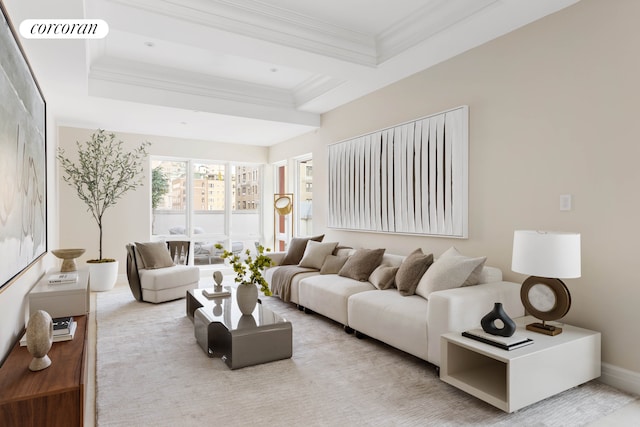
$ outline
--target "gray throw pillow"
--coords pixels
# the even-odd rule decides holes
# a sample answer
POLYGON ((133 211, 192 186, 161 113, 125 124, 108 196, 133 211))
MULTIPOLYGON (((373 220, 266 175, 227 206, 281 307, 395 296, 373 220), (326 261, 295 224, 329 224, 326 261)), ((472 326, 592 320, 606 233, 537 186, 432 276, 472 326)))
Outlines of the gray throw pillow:
POLYGON ((135 242, 136 247, 143 261, 145 269, 154 269, 170 267, 174 265, 173 261, 171 258, 166 242, 147 242, 145 243, 135 242))
POLYGON ((328 255, 325 259, 323 264, 320 270, 320 274, 337 274, 349 258, 346 256, 328 255))
POLYGON ((311 240, 319 242, 323 241, 324 235, 314 236, 316 237, 306 238, 293 238, 289 244, 287 252, 280 265, 298 265, 304 254, 306 247, 308 241, 311 240))
POLYGON ((385 251, 384 247, 380 249, 357 249, 354 254, 350 256, 348 260, 340 270, 338 275, 360 281, 367 281, 372 272, 379 266, 382 260, 385 251))
POLYGON ((390 289, 395 287, 395 278, 399 267, 395 267, 383 265, 380 265, 373 271, 369 278, 369 282, 371 282, 376 288, 381 290, 390 289))
POLYGON ((433 262, 433 254, 424 254, 422 250, 419 247, 405 258, 397 271, 395 279, 395 284, 401 295, 406 296, 414 295, 419 282, 422 277, 433 262))

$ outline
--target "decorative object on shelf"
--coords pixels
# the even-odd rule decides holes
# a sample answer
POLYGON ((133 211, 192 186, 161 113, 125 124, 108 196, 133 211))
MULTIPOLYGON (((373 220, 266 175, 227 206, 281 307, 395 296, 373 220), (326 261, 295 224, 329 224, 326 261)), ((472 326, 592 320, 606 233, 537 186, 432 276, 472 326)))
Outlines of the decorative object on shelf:
POLYGON ((151 144, 145 141, 131 151, 125 151, 123 141, 116 141, 115 133, 106 133, 103 129, 98 129, 91 135, 90 139, 82 143, 76 141, 77 151, 77 162, 72 161, 66 154, 64 149, 58 148, 57 157, 63 172, 63 179, 67 184, 75 189, 78 196, 87 206, 99 229, 99 258, 87 261, 90 271, 90 286, 93 291, 105 291, 113 288, 117 277, 118 267, 118 261, 111 258, 103 258, 103 215, 108 208, 115 205, 124 194, 141 186, 145 183, 143 174, 144 166, 144 160, 148 154, 146 148, 151 144))
POLYGON ((42 370, 50 366, 52 362, 47 354, 51 348, 53 341, 53 324, 51 316, 45 311, 38 310, 30 316, 28 323, 26 332, 27 348, 33 358, 28 368, 32 371, 37 371, 42 370))
POLYGON ((214 291, 217 292, 222 292, 222 288, 223 276, 221 271, 217 270, 213 272, 214 287, 214 291))
POLYGON ((481 319, 481 326, 484 331, 492 335, 507 337, 511 337, 516 331, 516 324, 505 312, 501 303, 496 302, 493 309, 481 319), (502 327, 497 327, 497 321, 502 322, 502 327))
MULTIPOLYGON (((272 260, 268 256, 264 254, 265 248, 261 245, 257 245, 257 253, 253 255, 249 249, 246 250, 242 259, 237 255, 224 249, 222 245, 218 243, 214 246, 218 249, 223 250, 222 259, 228 260, 236 274, 234 281, 238 284, 236 294, 236 298, 240 311, 244 314, 248 315, 252 313, 258 301, 258 291, 256 285, 260 286, 261 290, 266 296, 270 296, 271 292, 265 279, 262 274, 265 268, 271 266, 272 260)), ((267 253, 271 250, 266 249, 267 253)))
POLYGON ((533 323, 525 326, 529 330, 549 335, 556 335, 562 332, 562 328, 546 324, 547 321, 553 321, 564 317, 570 309, 571 299, 568 287, 559 279, 577 278, 581 276, 580 233, 524 230, 515 230, 514 235, 512 262, 512 268, 514 272, 530 275, 523 283, 521 289, 521 300, 528 313, 541 320, 542 323, 533 323))
POLYGON ((274 247, 277 247, 277 243, 280 241, 284 241, 287 245, 294 236, 293 223, 292 219, 293 217, 293 193, 276 193, 274 196, 274 230, 277 230, 274 234, 274 247))
POLYGON ((77 271, 77 266, 75 260, 77 258, 84 254, 85 249, 60 249, 52 250, 52 253, 58 258, 63 260, 60 270, 60 272, 72 272, 77 271))

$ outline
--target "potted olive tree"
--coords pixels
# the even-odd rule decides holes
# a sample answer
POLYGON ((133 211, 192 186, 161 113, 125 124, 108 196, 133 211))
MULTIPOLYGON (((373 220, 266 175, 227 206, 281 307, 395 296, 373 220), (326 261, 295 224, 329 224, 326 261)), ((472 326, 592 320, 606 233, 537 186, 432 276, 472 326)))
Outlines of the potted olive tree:
POLYGON ((143 184, 143 160, 147 155, 146 147, 151 143, 145 142, 131 151, 126 151, 123 146, 123 141, 117 140, 115 134, 99 129, 92 134, 90 139, 82 143, 76 141, 77 151, 77 163, 67 157, 64 149, 58 148, 57 157, 63 171, 63 180, 76 190, 77 195, 87 206, 87 210, 95 220, 99 229, 99 258, 88 260, 90 272, 90 285, 92 290, 99 291, 110 290, 114 285, 117 277, 118 263, 114 258, 103 258, 102 244, 103 240, 103 218, 106 210, 117 203, 120 198, 129 191, 134 190, 143 184))

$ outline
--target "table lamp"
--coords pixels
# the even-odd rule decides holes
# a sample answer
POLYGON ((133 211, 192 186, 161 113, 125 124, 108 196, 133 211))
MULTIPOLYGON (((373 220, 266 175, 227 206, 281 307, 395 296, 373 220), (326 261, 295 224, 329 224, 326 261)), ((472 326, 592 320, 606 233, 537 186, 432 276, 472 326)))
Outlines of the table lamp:
POLYGON ((514 235, 512 261, 512 268, 514 272, 530 275, 523 283, 520 292, 522 302, 527 312, 542 321, 527 325, 525 329, 549 335, 556 335, 562 332, 562 328, 545 323, 564 317, 569 310, 571 303, 571 297, 568 289, 561 279, 576 278, 581 277, 580 233, 525 230, 515 230, 514 235))

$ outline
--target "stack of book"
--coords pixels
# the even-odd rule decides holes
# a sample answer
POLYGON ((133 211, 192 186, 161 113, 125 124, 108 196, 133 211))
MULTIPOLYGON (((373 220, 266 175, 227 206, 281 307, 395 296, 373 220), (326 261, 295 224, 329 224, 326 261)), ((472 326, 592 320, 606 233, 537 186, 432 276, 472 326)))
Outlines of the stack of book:
POLYGON ((206 297, 210 299, 215 298, 222 298, 231 296, 231 295, 230 291, 226 290, 220 291, 216 291, 213 289, 203 289, 202 294, 206 297))
POLYGON ((78 272, 70 272, 68 273, 55 273, 48 276, 48 283, 51 284, 78 283, 78 272))
MULTIPOLYGON (((59 342, 71 340, 73 339, 77 327, 77 323, 71 315, 67 317, 52 318, 53 324, 53 342, 59 342)), ((26 337, 26 332, 20 340, 20 346, 27 346, 26 337)))
POLYGON ((525 336, 517 334, 517 333, 510 337, 503 337, 490 334, 481 329, 474 329, 462 333, 463 336, 506 350, 512 350, 533 344, 533 340, 525 336))

